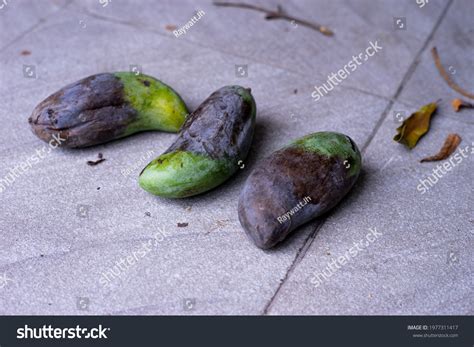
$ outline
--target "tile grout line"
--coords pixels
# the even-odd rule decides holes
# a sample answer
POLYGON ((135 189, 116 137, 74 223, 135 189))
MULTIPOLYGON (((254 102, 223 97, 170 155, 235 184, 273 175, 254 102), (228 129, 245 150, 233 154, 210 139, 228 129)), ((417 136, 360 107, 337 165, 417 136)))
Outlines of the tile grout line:
POLYGON ((310 247, 316 236, 318 232, 324 224, 326 220, 322 220, 309 234, 307 238, 304 240, 303 245, 299 248, 295 257, 293 261, 287 271, 284 277, 280 282, 276 290, 270 299, 265 306, 262 315, 268 315, 269 310, 274 301, 274 300, 279 293, 284 284, 289 277, 291 273, 299 262, 301 261, 310 247))
MULTIPOLYGON (((182 40, 189 44, 198 47, 208 49, 212 51, 227 55, 231 55, 249 60, 254 63, 263 65, 271 68, 275 68, 302 78, 306 81, 304 82, 312 85, 315 81, 323 83, 325 81, 318 79, 313 79, 311 82, 306 80, 307 75, 296 71, 290 70, 285 67, 278 65, 265 63, 254 59, 251 57, 221 50, 211 46, 197 45, 194 41, 186 40, 182 40)), ((79 6, 85 14, 96 19, 120 25, 128 26, 135 29, 144 30, 148 32, 157 34, 169 39, 168 35, 164 34, 160 31, 154 30, 145 25, 137 25, 131 22, 104 16, 91 12, 85 8, 79 6)), ((0 52, 4 51, 17 41, 36 29, 38 27, 46 22, 52 14, 51 15, 40 19, 38 23, 31 27, 5 46, 0 48, 0 52)), ((384 100, 393 101, 393 98, 388 96, 382 95, 352 86, 341 85, 340 88, 348 90, 352 90, 360 93, 368 95, 384 100)), ((74 0, 70 0, 67 4, 60 8, 58 11, 68 7, 74 0)), ((319 76, 323 78, 325 77, 319 76)))
MULTIPOLYGON (((435 24, 431 32, 426 39, 424 43, 416 55, 413 61, 410 65, 394 95, 389 101, 386 107, 382 113, 379 119, 361 150, 361 154, 365 152, 381 126, 386 116, 403 89, 405 85, 411 77, 419 63, 421 55, 425 50, 440 25, 453 1, 451 0, 449 2, 443 10, 440 17, 435 24)), ((310 247, 318 232, 326 222, 327 218, 321 221, 305 240, 303 244, 298 251, 293 261, 287 271, 284 277, 279 284, 273 295, 264 307, 262 315, 268 315, 270 309, 281 289, 291 275, 297 265, 304 257, 307 251, 310 247)))
POLYGON ((420 61, 421 56, 432 39, 434 35, 441 23, 445 17, 453 1, 454 0, 450 0, 444 9, 443 9, 440 17, 435 24, 431 32, 428 36, 424 43, 416 55, 412 63, 407 70, 394 95, 389 101, 372 131, 367 140, 362 147, 361 151, 362 155, 367 149, 373 139, 382 125, 388 113, 399 96, 404 88, 406 83, 410 80, 420 61))
POLYGON ((38 19, 38 22, 21 33, 9 42, 4 46, 0 48, 0 53, 1 53, 17 42, 25 37, 43 24, 47 22, 53 15, 55 15, 62 10, 68 7, 74 0, 69 0, 66 4, 60 7, 55 11, 45 16, 38 19))
MULTIPOLYGON (((270 63, 257 60, 250 56, 242 55, 234 52, 230 52, 211 46, 199 44, 192 40, 182 39, 185 42, 193 46, 206 49, 226 55, 233 56, 245 59, 256 64, 260 64, 270 68, 275 68, 304 79, 304 82, 312 85, 316 82, 321 83, 325 82, 324 76, 318 76, 316 79, 306 80, 307 76, 306 74, 291 70, 286 67, 270 63)), ((118 25, 124 25, 139 30, 144 30, 147 32, 157 34, 165 38, 170 39, 169 35, 157 30, 155 30, 146 25, 138 25, 132 22, 101 15, 91 12, 87 8, 80 7, 86 15, 99 20, 107 22, 111 22, 118 25)), ((362 89, 352 86, 341 85, 340 88, 343 89, 351 90, 385 100, 392 100, 391 97, 374 93, 374 92, 362 89)))

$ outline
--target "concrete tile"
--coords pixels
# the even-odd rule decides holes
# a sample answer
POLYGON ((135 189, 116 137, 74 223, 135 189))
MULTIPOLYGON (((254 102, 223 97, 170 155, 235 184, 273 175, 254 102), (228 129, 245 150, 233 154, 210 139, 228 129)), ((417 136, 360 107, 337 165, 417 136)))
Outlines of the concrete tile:
MULTIPOLYGON (((335 33, 334 37, 326 37, 311 29, 282 20, 265 21, 264 13, 243 9, 217 7, 208 2, 200 1, 183 1, 180 7, 174 7, 171 1, 160 2, 159 6, 153 2, 141 2, 141 6, 130 3, 124 7, 111 5, 101 9, 92 1, 81 5, 87 12, 132 26, 139 26, 157 33, 167 35, 178 41, 188 41, 200 47, 209 47, 234 56, 243 64, 253 65, 261 62, 297 73, 303 78, 314 85, 321 85, 331 73, 335 73, 351 60, 353 55, 357 55, 365 50, 369 46, 369 41, 377 41, 384 49, 369 59, 340 84, 340 88, 357 88, 387 97, 393 96, 403 76, 430 33, 446 5, 444 1, 430 1, 429 5, 419 8, 415 1, 381 2, 339 1, 333 2, 309 1, 286 1, 283 5, 285 11, 293 16, 329 26, 335 33), (179 28, 189 21, 197 10, 203 10, 206 14, 183 35, 175 37, 172 32, 166 29, 166 25, 172 24, 179 28), (406 19, 407 30, 395 30, 394 17, 402 17, 406 19)), ((253 3, 269 9, 276 9, 279 1, 256 1, 253 3)))
MULTIPOLYGON (((431 315, 472 314, 473 310, 471 293, 473 273, 473 257, 470 251, 473 245, 474 225, 472 186, 474 168, 473 157, 474 152, 472 110, 454 113, 449 103, 452 98, 457 96, 441 79, 434 66, 429 47, 436 44, 441 52, 445 52, 445 60, 456 64, 457 70, 466 72, 472 64, 472 56, 466 57, 465 40, 469 40, 469 27, 459 30, 462 25, 454 25, 452 21, 460 21, 471 4, 466 2, 460 2, 453 5, 421 58, 420 63, 399 97, 410 104, 394 103, 364 156, 364 174, 353 194, 328 219, 316 236, 308 250, 279 292, 269 310, 270 314, 404 314, 431 315), (392 112, 404 110, 409 114, 425 104, 439 98, 443 99, 431 125, 431 129, 411 152, 392 140, 398 125, 392 112), (448 133, 459 133, 463 140, 458 148, 468 149, 456 164, 424 192, 419 185, 430 176, 435 181, 433 170, 444 162, 419 163, 420 159, 438 152, 448 133), (328 263, 344 254, 368 233, 370 227, 383 234, 334 272, 326 270, 328 263), (328 276, 318 285, 313 277, 325 271, 328 276)), ((472 72, 467 74, 453 77, 468 90, 473 90, 472 72)))
POLYGON ((15 180, 2 194, 3 210, 0 219, 0 272, 8 275, 14 281, 0 291, 0 312, 7 314, 160 314, 259 314, 286 273, 299 249, 314 226, 309 224, 275 251, 262 252, 247 240, 236 218, 237 196, 246 177, 256 162, 293 139, 314 131, 329 130, 345 132, 362 146, 372 132, 366 121, 373 125, 387 104, 386 100, 349 89, 340 89, 316 103, 309 98, 312 86, 298 75, 263 63, 254 63, 247 78, 236 77, 235 66, 241 60, 231 55, 135 27, 110 22, 91 16, 84 17, 85 28, 77 25, 82 15, 70 7, 3 52, 0 66, 5 103, 0 115, 10 125, 0 129, 0 178, 47 145, 32 135, 26 120, 33 107, 45 97, 64 85, 85 76, 104 71, 128 70, 130 64, 140 64, 144 72, 162 79, 179 91, 192 111, 213 91, 226 84, 241 84, 252 88, 258 107, 258 124, 252 152, 241 172, 221 187, 199 197, 174 201, 154 197, 137 187, 136 178, 143 167, 171 144, 175 135, 149 132, 104 145, 82 150, 52 150, 39 162, 15 180), (100 276, 122 258, 136 251, 160 230, 166 231, 166 238, 112 283, 110 288, 102 288, 100 276), (38 79, 29 79, 21 76, 15 51, 26 44, 37 48, 31 62, 37 65, 38 79), (107 160, 94 168, 86 165, 86 161, 95 159, 100 151, 107 160), (176 223, 189 223, 188 227, 179 228, 176 223), (111 40, 111 37, 126 37, 126 40, 111 40))
MULTIPOLYGON (((37 2, 22 0, 4 0, 0 5, 0 52, 15 41, 34 29, 39 25, 47 20, 51 16, 70 4, 71 0, 49 0, 40 2, 36 1, 37 2)), ((35 53, 26 46, 16 52, 19 57, 23 50, 29 50, 31 54, 35 53)))

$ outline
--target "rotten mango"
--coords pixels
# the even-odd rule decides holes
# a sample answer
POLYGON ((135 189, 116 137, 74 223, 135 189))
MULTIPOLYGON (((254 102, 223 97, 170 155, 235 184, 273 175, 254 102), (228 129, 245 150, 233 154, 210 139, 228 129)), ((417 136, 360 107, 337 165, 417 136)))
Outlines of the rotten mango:
POLYGON ((238 214, 240 222, 249 238, 259 247, 265 249, 271 248, 286 238, 293 230, 328 211, 332 208, 347 194, 358 178, 361 168, 361 156, 359 150, 353 140, 345 135, 333 132, 319 132, 300 138, 287 146, 275 152, 258 164, 248 178, 240 194, 238 208, 238 214))
POLYGON ((142 131, 153 130, 159 130, 169 132, 177 132, 185 120, 188 111, 185 104, 179 95, 170 87, 158 80, 150 76, 128 72, 118 72, 114 73, 103 73, 90 76, 68 85, 59 90, 37 105, 29 119, 33 132, 41 139, 48 142, 55 136, 59 136, 64 139, 60 146, 72 148, 86 147, 103 143, 142 131))
POLYGON ((226 86, 214 92, 187 118, 174 143, 161 155, 148 164, 141 173, 139 179, 139 185, 145 190, 155 195, 170 198, 184 198, 202 193, 218 186, 234 174, 239 169, 239 161, 243 161, 247 156, 252 140, 255 126, 256 110, 256 105, 250 90, 239 86, 226 86))

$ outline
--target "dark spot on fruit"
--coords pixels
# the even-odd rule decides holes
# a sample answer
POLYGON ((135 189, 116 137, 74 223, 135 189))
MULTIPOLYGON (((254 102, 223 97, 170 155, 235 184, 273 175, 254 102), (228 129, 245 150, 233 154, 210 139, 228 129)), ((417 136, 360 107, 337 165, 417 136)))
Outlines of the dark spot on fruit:
POLYGON ((354 152, 357 152, 356 147, 353 141, 350 137, 346 136, 346 138, 350 141, 352 149, 354 152))

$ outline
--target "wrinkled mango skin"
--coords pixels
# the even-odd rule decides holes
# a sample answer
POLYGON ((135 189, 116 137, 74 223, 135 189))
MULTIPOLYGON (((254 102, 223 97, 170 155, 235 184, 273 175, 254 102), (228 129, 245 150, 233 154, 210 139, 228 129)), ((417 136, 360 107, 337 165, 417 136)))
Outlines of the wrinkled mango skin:
POLYGON ((256 110, 256 104, 249 90, 239 86, 226 86, 213 93, 187 118, 174 143, 161 155, 148 164, 139 176, 139 184, 143 189, 153 194, 168 198, 183 198, 199 194, 214 188, 222 183, 234 174, 239 168, 239 161, 245 159, 251 146, 255 126, 256 110))
POLYGON ((323 214, 332 208, 347 194, 358 178, 361 167, 361 155, 355 143, 347 136, 339 133, 329 132, 318 132, 299 139, 282 149, 275 152, 261 162, 248 177, 239 197, 238 212, 240 223, 249 237, 259 248, 268 249, 285 239, 291 232, 301 225, 323 214))
POLYGON ((48 142, 56 135, 65 140, 60 145, 69 148, 86 147, 103 143, 142 131, 151 130, 158 130, 170 132, 178 132, 188 113, 186 106, 181 98, 173 89, 154 78, 143 74, 137 75, 131 72, 118 72, 116 73, 102 73, 85 78, 66 86, 48 97, 36 107, 28 119, 34 133, 41 139, 48 142))

